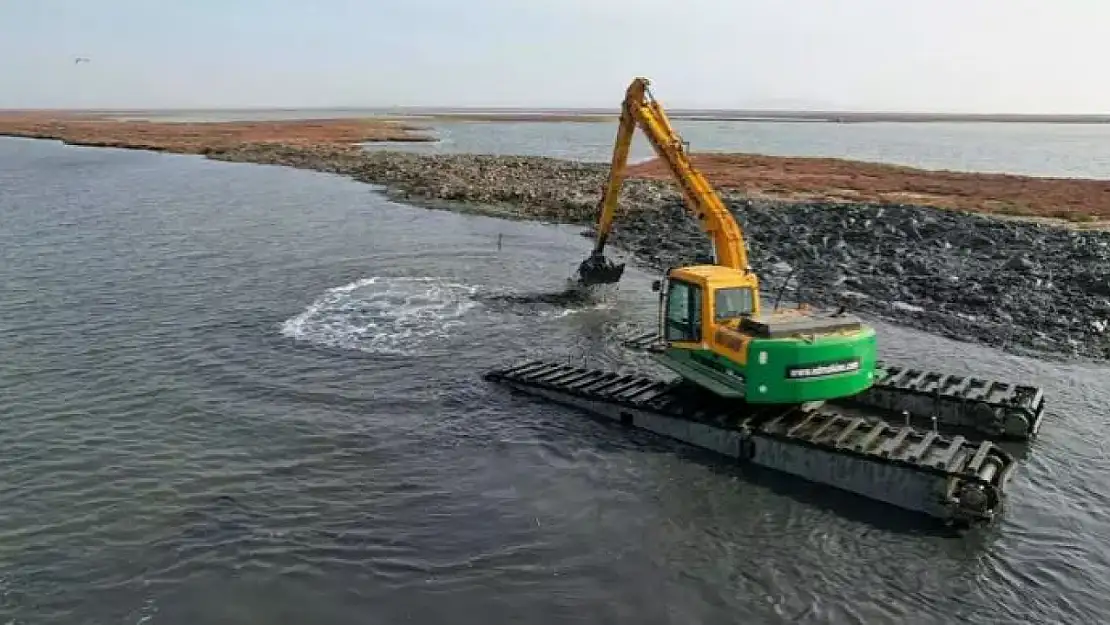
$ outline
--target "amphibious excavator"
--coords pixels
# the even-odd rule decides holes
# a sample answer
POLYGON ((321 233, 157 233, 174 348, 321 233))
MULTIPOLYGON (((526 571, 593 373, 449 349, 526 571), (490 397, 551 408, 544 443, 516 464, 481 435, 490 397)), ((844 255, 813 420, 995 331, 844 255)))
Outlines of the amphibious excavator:
POLYGON ((873 386, 877 342, 874 330, 852 315, 816 315, 799 308, 763 313, 758 278, 751 269, 740 226, 703 175, 693 167, 659 103, 650 94, 646 80, 638 77, 627 90, 607 185, 604 191, 594 250, 579 268, 578 281, 585 286, 618 282, 625 268, 604 258, 604 248, 612 227, 634 127, 639 123, 652 145, 678 181, 686 201, 709 236, 713 252, 713 263, 672 268, 658 287, 662 293, 660 334, 664 345, 657 360, 687 380, 721 396, 741 398, 750 403, 795 403, 827 400, 855 395, 873 386))
POLYGON ((1045 396, 1039 388, 885 364, 877 358, 876 330, 846 311, 827 312, 803 305, 766 310, 761 299, 760 280, 751 268, 741 227, 706 178, 694 167, 682 141, 644 78, 635 78, 625 92, 608 178, 602 193, 594 249, 578 269, 576 280, 583 289, 621 281, 626 265, 605 258, 604 249, 612 230, 634 131, 638 126, 681 187, 684 202, 710 239, 712 256, 707 262, 670 268, 652 287, 659 293, 658 328, 625 337, 624 346, 646 352, 677 376, 670 380, 644 375, 624 375, 554 362, 529 360, 488 371, 486 378, 522 392, 561 403, 731 456, 960 524, 989 521, 1000 511, 1003 490, 1015 466, 1013 456, 987 438, 1031 439, 1040 430, 1045 396))

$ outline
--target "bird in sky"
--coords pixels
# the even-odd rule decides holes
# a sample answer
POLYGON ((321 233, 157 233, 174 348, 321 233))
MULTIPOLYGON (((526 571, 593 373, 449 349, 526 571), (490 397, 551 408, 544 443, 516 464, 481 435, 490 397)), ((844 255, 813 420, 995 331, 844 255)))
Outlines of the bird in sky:
POLYGON ((74 59, 74 64, 79 64, 83 62, 88 63, 91 61, 88 58, 84 57, 78 57, 74 59))

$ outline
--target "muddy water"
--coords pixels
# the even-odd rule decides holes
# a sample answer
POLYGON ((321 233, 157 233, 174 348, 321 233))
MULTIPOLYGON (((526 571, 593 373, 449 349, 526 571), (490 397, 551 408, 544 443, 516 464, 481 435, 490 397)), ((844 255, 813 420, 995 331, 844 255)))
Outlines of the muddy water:
POLYGON ((650 322, 654 314, 650 275, 630 268, 620 290, 589 306, 555 297, 590 245, 573 230, 423 210, 387 203, 364 185, 323 174, 124 151, 64 148, 48 143, 5 140, 0 145, 0 341, 4 348, 0 442, 0 622, 147 623, 248 622, 510 622, 749 623, 802 622, 1098 622, 1108 606, 1110 462, 1102 444, 1109 398, 1106 368, 1042 363, 883 325, 884 357, 949 370, 1036 381, 1049 391, 1053 412, 1015 477, 1006 516, 998 526, 962 539, 938 534, 883 507, 769 475, 748 476, 678 445, 609 427, 560 408, 508 395, 478 377, 488 365, 527 354, 599 364, 621 361, 609 335, 624 324, 650 322))

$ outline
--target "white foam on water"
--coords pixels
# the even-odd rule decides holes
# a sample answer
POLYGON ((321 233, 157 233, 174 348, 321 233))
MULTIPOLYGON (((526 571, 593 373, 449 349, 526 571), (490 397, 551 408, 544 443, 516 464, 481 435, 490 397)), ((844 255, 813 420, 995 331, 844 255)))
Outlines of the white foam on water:
POLYGON ((323 346, 383 354, 406 354, 435 340, 448 338, 452 330, 462 325, 464 315, 478 305, 472 298, 478 287, 432 277, 371 277, 329 289, 300 314, 284 322, 281 328, 282 336, 323 346))
POLYGON ((611 310, 617 307, 615 286, 606 288, 597 289, 595 296, 599 298, 597 301, 584 305, 580 305, 575 307, 566 307, 551 311, 546 315, 556 318, 562 318, 567 316, 595 311, 611 310))
POLYGON ((543 311, 537 314, 542 317, 563 318, 571 315, 584 313, 593 311, 610 310, 615 308, 615 304, 611 302, 600 302, 583 307, 558 309, 550 311, 543 311))

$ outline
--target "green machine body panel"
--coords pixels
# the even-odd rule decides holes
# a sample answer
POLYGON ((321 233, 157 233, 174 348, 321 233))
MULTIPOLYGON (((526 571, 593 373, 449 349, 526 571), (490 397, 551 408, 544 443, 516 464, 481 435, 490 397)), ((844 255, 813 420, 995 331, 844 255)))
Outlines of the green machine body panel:
POLYGON ((812 338, 755 338, 749 342, 747 364, 742 365, 709 350, 669 347, 656 355, 656 360, 690 382, 702 386, 720 396, 745 400, 750 403, 791 404, 848 397, 866 390, 874 383, 877 358, 877 343, 874 329, 864 325, 859 331, 848 334, 819 335, 812 338))

